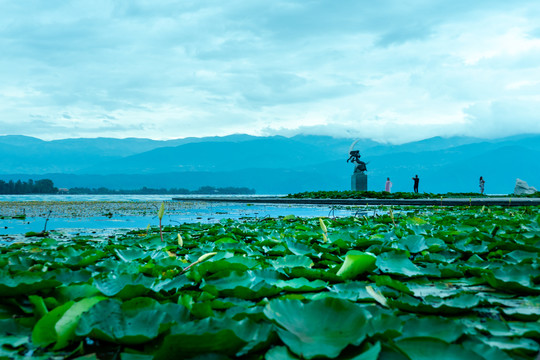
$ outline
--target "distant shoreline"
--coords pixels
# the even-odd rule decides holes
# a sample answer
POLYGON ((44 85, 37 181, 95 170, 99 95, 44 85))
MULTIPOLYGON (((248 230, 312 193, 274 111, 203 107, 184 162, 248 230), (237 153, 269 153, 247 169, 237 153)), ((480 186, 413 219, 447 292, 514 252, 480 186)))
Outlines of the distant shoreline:
POLYGON ((205 197, 200 196, 196 198, 188 197, 172 197, 173 201, 225 202, 244 203, 292 204, 321 205, 390 205, 433 206, 532 206, 540 206, 540 198, 512 197, 493 197, 471 198, 453 198, 431 199, 319 199, 297 198, 289 198, 269 196, 235 197, 217 197, 219 196, 205 197))

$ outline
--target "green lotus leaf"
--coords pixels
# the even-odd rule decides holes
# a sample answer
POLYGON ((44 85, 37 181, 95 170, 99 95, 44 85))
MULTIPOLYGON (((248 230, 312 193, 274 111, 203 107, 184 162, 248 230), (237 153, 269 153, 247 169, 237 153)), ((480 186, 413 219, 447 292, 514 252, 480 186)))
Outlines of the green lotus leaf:
POLYGON ((528 262, 529 263, 539 259, 539 254, 535 252, 526 251, 520 250, 515 250, 513 251, 508 253, 504 256, 504 260, 508 261, 510 263, 519 264, 528 262))
POLYGON ((482 276, 493 288, 508 292, 520 294, 540 294, 540 286, 535 285, 531 280, 531 268, 528 272, 524 267, 506 266, 503 268, 495 269, 491 271, 487 270, 482 273, 482 276))
POLYGON ((519 322, 515 321, 503 322, 492 319, 469 319, 466 324, 484 333, 488 333, 496 337, 526 337, 536 339, 540 338, 540 322, 519 322))
POLYGON ((381 272, 391 274, 401 275, 409 277, 421 276, 428 275, 425 271, 417 266, 408 258, 406 254, 402 253, 392 252, 386 252, 377 256, 376 265, 381 272))
POLYGON ((115 296, 124 299, 128 299, 143 295, 151 290, 154 279, 147 277, 140 273, 126 274, 122 274, 97 277, 94 281, 94 286, 103 294, 110 297, 115 296))
POLYGON ((358 305, 345 300, 333 298, 328 298, 320 300, 315 300, 305 304, 297 300, 273 300, 266 307, 264 311, 265 316, 278 324, 278 335, 293 353, 307 359, 322 356, 333 358, 337 357, 344 348, 351 344, 358 345, 365 339, 367 319, 370 315, 358 305))
POLYGON ((270 263, 275 269, 288 268, 294 268, 298 267, 303 268, 309 268, 313 266, 313 261, 309 257, 301 255, 287 255, 274 260, 270 261, 270 263))
POLYGON ((508 324, 511 329, 513 336, 520 336, 532 338, 536 339, 540 339, 540 321, 534 322, 508 322, 508 324))
MULTIPOLYGON (((28 343, 29 336, 32 329, 21 325, 20 319, 9 318, 7 319, 0 319, 0 359, 2 355, 3 356, 1 352, 5 345, 7 345, 12 348, 17 348, 28 343)), ((7 359, 16 358, 15 356, 8 356, 7 359)))
POLYGON ((286 346, 275 346, 266 352, 264 360, 298 360, 299 358, 290 353, 286 346))
MULTIPOLYGON (((120 353, 120 360, 153 360, 154 356, 153 355, 149 355, 137 353, 122 352, 124 353, 120 353)), ((76 359, 82 360, 86 360, 86 358, 78 358, 76 359)), ((214 360, 212 359, 207 359, 210 360, 214 360)), ((228 360, 228 358, 224 359, 228 360)))
POLYGON ((455 287, 451 287, 444 283, 437 283, 421 281, 408 281, 407 286, 413 293, 415 297, 423 298, 427 296, 435 296, 441 298, 445 298, 455 296, 463 293, 465 291, 461 288, 455 287))
POLYGON ((92 249, 91 249, 84 251, 81 255, 81 259, 76 265, 80 267, 82 267, 94 264, 99 260, 108 256, 109 256, 108 253, 98 250, 92 249))
POLYGON ((91 272, 87 270, 71 270, 67 268, 63 268, 59 269, 55 269, 49 273, 57 280, 61 282, 65 285, 85 283, 89 281, 92 276, 91 272))
POLYGON ((393 279, 389 276, 385 275, 374 275, 370 277, 370 280, 375 281, 376 286, 387 286, 394 289, 406 294, 411 295, 413 295, 413 291, 411 291, 407 285, 407 283, 393 279))
POLYGON ((334 294, 333 297, 335 297, 355 302, 359 301, 364 302, 373 302, 373 297, 367 292, 366 288, 370 283, 363 281, 350 281, 348 282, 335 284, 329 287, 330 294, 334 294))
POLYGON ((419 253, 429 248, 425 241, 424 236, 420 235, 409 235, 399 240, 398 243, 401 248, 408 251, 413 254, 419 253))
POLYGON ((24 294, 34 294, 40 291, 54 288, 57 286, 61 285, 61 282, 53 278, 52 277, 52 273, 45 274, 41 273, 28 272, 11 274, 11 272, 0 270, 0 297, 11 297, 24 294))
POLYGON ((472 351, 484 359, 489 360, 514 360, 514 358, 510 357, 506 352, 498 348, 487 345, 477 339, 469 338, 462 343, 462 346, 466 349, 472 351))
POLYGON ((377 360, 379 359, 379 355, 381 351, 381 345, 378 341, 376 344, 372 346, 367 350, 366 350, 360 354, 353 357, 346 359, 349 360, 377 360))
POLYGON ((197 270, 201 277, 209 276, 207 275, 217 273, 221 271, 228 270, 244 271, 260 267, 260 263, 256 260, 248 257, 240 256, 233 256, 229 257, 220 259, 212 259, 212 261, 206 261, 202 263, 197 266, 197 270))
POLYGON ((321 254, 317 252, 311 247, 300 242, 289 239, 286 240, 287 247, 292 254, 297 255, 310 255, 315 258, 319 258, 321 254))
POLYGON ((310 281, 304 278, 297 278, 289 280, 278 280, 274 285, 284 291, 293 292, 301 292, 318 291, 324 289, 328 284, 326 281, 318 280, 310 281))
POLYGON ((172 291, 176 292, 185 287, 189 286, 194 284, 184 275, 178 275, 173 278, 163 279, 156 279, 150 288, 155 292, 165 291, 167 292, 172 291))
POLYGON ((30 295, 28 298, 31 304, 33 305, 34 309, 34 313, 37 319, 39 319, 46 315, 48 312, 48 310, 42 297, 35 295, 30 295))
POLYGON ((82 316, 76 331, 77 336, 87 336, 92 338, 125 345, 131 345, 144 343, 154 339, 169 328, 174 323, 185 323, 189 318, 188 310, 183 306, 169 303, 162 304, 150 298, 136 298, 123 303, 116 299, 110 299, 100 302, 82 316))
POLYGON ((114 252, 118 259, 125 262, 130 262, 134 260, 143 259, 150 256, 148 254, 149 252, 140 248, 130 248, 126 249, 115 249, 114 252))
POLYGON ((437 238, 426 238, 425 241, 428 250, 432 253, 437 253, 442 251, 448 248, 447 244, 442 240, 437 238))
POLYGON ((56 261, 61 262, 66 265, 70 267, 80 267, 87 266, 94 263, 102 258, 106 257, 109 255, 102 251, 95 249, 90 250, 80 249, 76 249, 72 247, 61 250, 58 254, 64 257, 64 259, 56 259, 56 261))
POLYGON ((344 262, 338 271, 337 275, 345 279, 353 279, 362 274, 366 272, 371 272, 376 268, 375 263, 377 258, 374 254, 366 253, 356 250, 352 250, 346 253, 344 262))
POLYGON ((462 267, 457 264, 439 264, 438 267, 439 270, 442 278, 459 278, 463 277, 465 273, 462 267))
POLYGON ((100 292, 97 288, 92 285, 86 284, 81 284, 79 285, 74 284, 70 285, 64 286, 56 288, 55 295, 56 297, 63 302, 66 302, 72 300, 76 301, 81 299, 95 296, 100 294, 100 292))
POLYGON ((398 337, 403 333, 404 319, 396 316, 393 310, 387 309, 374 305, 366 308, 372 315, 368 322, 367 333, 369 337, 384 340, 390 340, 398 337))
POLYGON ((509 351, 518 350, 522 351, 531 355, 536 354, 540 351, 540 345, 535 341, 530 339, 524 338, 496 337, 497 336, 487 337, 481 336, 477 338, 488 346, 494 347, 502 350, 509 351))
POLYGON ((60 320, 66 311, 76 302, 70 301, 50 311, 37 322, 33 329, 31 338, 33 343, 38 346, 45 347, 51 344, 56 342, 58 338, 55 327, 56 323, 60 320))
POLYGON ((240 356, 266 343, 271 339, 272 331, 271 325, 267 324, 259 324, 247 319, 236 321, 229 319, 207 318, 199 321, 183 323, 175 325, 170 329, 170 333, 165 336, 160 348, 155 352, 155 360, 168 359, 176 355, 185 358, 189 358, 202 354, 213 353, 231 356, 240 356))
POLYGON ((452 298, 441 299, 431 296, 427 296, 423 301, 404 294, 396 299, 388 299, 388 305, 405 311, 432 314, 449 314, 447 315, 457 314, 472 310, 476 306, 480 303, 480 299, 474 295, 466 294, 452 298))
POLYGON ((486 360, 471 350, 464 349, 461 345, 453 344, 448 344, 444 341, 431 338, 412 338, 398 341, 394 344, 412 360, 430 360, 434 359, 441 360, 486 360))
POLYGON ((464 239, 454 242, 453 247, 457 250, 466 255, 479 254, 479 255, 489 253, 489 248, 487 242, 482 242, 479 244, 472 243, 469 237, 468 239, 464 239))
POLYGON ((305 278, 309 280, 320 280, 332 282, 341 282, 344 280, 336 274, 337 270, 337 267, 330 269, 320 269, 306 268, 296 267, 294 268, 285 268, 285 274, 291 277, 298 278, 305 278))
POLYGON ((253 271, 250 270, 243 272, 234 271, 215 274, 216 277, 226 274, 225 276, 214 279, 214 277, 204 281, 201 287, 203 290, 210 286, 224 296, 237 297, 243 299, 252 299, 275 295, 281 291, 276 285, 280 279, 277 272, 269 270, 257 270, 253 271))
POLYGON ((54 328, 57 336, 57 340, 53 350, 58 350, 67 346, 71 340, 75 338, 75 330, 79 320, 83 313, 87 311, 99 302, 105 299, 104 297, 99 296, 95 297, 83 299, 73 304, 62 316, 56 323, 54 328))
POLYGON ((536 304, 532 304, 515 307, 507 308, 500 308, 500 311, 507 316, 511 318, 528 321, 536 321, 540 319, 540 304, 538 301, 536 304))
POLYGON ((454 342, 466 332, 467 326, 458 320, 448 319, 441 317, 424 317, 420 318, 411 318, 405 321, 403 325, 403 331, 400 339, 421 337, 438 339, 448 343, 454 342))

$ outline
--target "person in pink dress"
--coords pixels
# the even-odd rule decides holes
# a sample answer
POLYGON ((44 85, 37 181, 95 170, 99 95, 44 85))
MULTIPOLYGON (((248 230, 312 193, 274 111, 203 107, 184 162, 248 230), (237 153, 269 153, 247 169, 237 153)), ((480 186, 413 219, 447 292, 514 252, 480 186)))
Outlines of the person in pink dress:
POLYGON ((387 192, 391 192, 392 183, 388 177, 387 180, 385 184, 385 191, 387 192))

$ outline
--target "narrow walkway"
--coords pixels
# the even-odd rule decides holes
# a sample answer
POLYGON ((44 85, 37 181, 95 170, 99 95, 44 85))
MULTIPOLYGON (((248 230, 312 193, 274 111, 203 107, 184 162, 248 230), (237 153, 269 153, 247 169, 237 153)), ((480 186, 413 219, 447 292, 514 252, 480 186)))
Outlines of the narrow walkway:
POLYGON ((260 196, 246 197, 209 196, 205 197, 175 197, 171 199, 177 201, 200 202, 220 202, 243 203, 291 204, 333 205, 402 205, 425 206, 432 206, 436 205, 443 206, 510 206, 540 206, 540 198, 495 197, 485 198, 454 198, 432 199, 302 199, 286 198, 270 196, 260 196))

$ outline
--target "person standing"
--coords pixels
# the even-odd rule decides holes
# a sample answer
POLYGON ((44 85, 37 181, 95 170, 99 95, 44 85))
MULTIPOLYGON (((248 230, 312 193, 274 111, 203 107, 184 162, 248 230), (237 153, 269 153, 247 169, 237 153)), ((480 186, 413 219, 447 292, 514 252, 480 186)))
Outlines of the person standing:
POLYGON ((386 183, 385 184, 385 191, 387 192, 391 192, 392 183, 389 178, 388 176, 386 183))
POLYGON ((414 181, 414 192, 417 193, 418 193, 419 179, 418 175, 414 175, 416 176, 411 179, 414 181))
POLYGON ((485 181, 481 175, 479 181, 480 193, 483 194, 484 194, 484 187, 485 181))

